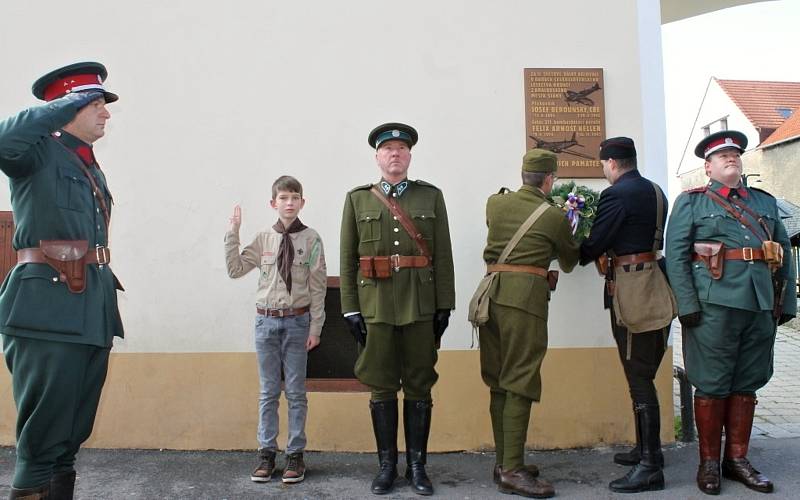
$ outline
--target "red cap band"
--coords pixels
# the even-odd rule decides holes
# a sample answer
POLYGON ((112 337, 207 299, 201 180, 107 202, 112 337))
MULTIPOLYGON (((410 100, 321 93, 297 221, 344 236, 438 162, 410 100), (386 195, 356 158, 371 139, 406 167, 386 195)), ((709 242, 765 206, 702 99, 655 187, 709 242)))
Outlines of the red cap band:
POLYGON ((44 93, 44 101, 50 101, 56 99, 74 91, 78 91, 90 89, 95 89, 104 90, 101 77, 97 74, 84 74, 82 75, 74 75, 56 80, 45 88, 44 93))
POLYGON ((723 137, 717 140, 710 142, 706 147, 704 152, 704 156, 706 157, 717 150, 722 149, 729 147, 733 147, 739 149, 741 152, 743 149, 741 145, 735 138, 729 136, 727 137, 723 137))

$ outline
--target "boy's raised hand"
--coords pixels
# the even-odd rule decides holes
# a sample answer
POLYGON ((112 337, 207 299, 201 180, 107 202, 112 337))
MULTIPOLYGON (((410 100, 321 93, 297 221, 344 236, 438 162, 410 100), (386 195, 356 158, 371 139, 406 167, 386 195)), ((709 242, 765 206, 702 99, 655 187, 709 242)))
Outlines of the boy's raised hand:
POLYGON ((238 204, 234 206, 234 210, 233 215, 229 218, 230 226, 230 232, 238 232, 241 224, 241 209, 238 204))

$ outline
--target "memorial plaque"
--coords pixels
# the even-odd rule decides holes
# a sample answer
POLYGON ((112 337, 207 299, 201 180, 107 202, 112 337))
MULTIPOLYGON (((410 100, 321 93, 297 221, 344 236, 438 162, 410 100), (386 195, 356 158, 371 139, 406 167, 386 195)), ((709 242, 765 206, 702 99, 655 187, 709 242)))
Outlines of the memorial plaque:
POLYGON ((349 331, 341 313, 339 278, 329 276, 325 301, 326 320, 323 327, 320 345, 308 353, 307 376, 306 387, 308 391, 337 392, 364 391, 369 390, 356 379, 353 370, 358 354, 357 345, 349 331))
POLYGON ((565 178, 603 178, 602 166, 598 158, 600 145, 605 138, 603 75, 603 68, 571 69, 537 69, 526 68, 524 72, 525 92, 527 149, 538 148, 550 150, 558 155, 558 176, 565 178))

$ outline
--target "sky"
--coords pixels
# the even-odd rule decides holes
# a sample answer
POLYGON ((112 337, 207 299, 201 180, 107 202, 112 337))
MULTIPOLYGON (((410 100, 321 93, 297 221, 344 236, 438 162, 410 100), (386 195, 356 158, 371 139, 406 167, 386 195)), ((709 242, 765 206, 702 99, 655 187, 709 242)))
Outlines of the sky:
POLYGON ((797 51, 800 46, 800 0, 777 0, 734 7, 663 25, 662 33, 670 190, 679 189, 675 174, 709 80, 712 76, 722 79, 785 81, 800 81, 800 58, 797 51))

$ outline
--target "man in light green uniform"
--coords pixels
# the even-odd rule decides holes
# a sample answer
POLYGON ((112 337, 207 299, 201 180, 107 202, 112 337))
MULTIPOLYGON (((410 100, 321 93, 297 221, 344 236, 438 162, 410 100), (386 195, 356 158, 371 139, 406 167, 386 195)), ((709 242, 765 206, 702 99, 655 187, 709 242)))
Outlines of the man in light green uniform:
POLYGON ((554 496, 554 488, 546 481, 537 479, 538 471, 535 466, 524 466, 524 450, 532 402, 540 400, 541 392, 540 368, 548 346, 547 322, 550 293, 546 268, 557 258, 562 270, 569 273, 579 260, 579 243, 573 238, 565 213, 553 205, 547 208, 520 240, 499 268, 497 262, 502 252, 517 231, 533 212, 543 204, 550 204, 547 198, 554 184, 557 165, 556 154, 540 149, 532 149, 523 157, 522 170, 523 184, 519 191, 495 194, 488 199, 486 209, 488 235, 483 257, 487 265, 487 273, 497 273, 488 291, 489 305, 489 321, 479 329, 481 370, 483 379, 490 389, 490 412, 497 455, 494 477, 501 492, 540 498, 554 496))
POLYGON ((382 176, 378 183, 356 187, 347 194, 343 212, 340 255, 342 311, 349 328, 362 348, 355 367, 355 375, 372 390, 370 406, 381 469, 372 484, 372 493, 383 494, 390 492, 396 477, 398 408, 397 393, 402 387, 407 466, 406 475, 417 494, 431 495, 433 487, 425 472, 427 443, 431 420, 431 389, 438 377, 434 368, 440 339, 448 324, 450 312, 455 306, 454 273, 447 213, 441 191, 430 183, 406 178, 411 156, 410 149, 419 139, 416 130, 402 123, 388 123, 377 127, 369 134, 368 142, 376 151, 376 160, 382 176), (415 240, 406 229, 402 219, 407 216, 422 237, 415 240), (403 215, 397 216, 386 204, 398 205, 403 215))
POLYGON ((34 82, 33 95, 48 102, 0 122, 0 168, 9 178, 16 230, 13 241, 19 261, 0 288, 0 327, 6 364, 11 372, 13 391, 18 413, 16 466, 10 498, 72 499, 75 477, 74 462, 80 445, 90 436, 106 372, 113 337, 124 335, 115 297, 120 285, 109 267, 108 228, 112 198, 91 147, 104 133, 105 122, 111 117, 105 105, 119 98, 102 87, 108 72, 100 63, 77 63, 52 72, 34 82))
POLYGON ((743 185, 741 152, 746 149, 747 139, 741 132, 726 130, 707 136, 697 146, 694 153, 705 160, 705 170, 711 181, 705 186, 684 192, 676 199, 669 223, 666 242, 668 276, 677 301, 683 333, 684 360, 689 380, 696 388, 694 403, 701 461, 697 475, 697 487, 706 494, 720 493, 720 473, 759 492, 772 492, 772 482, 754 469, 746 458, 753 420, 757 391, 768 382, 773 372, 773 354, 776 326, 796 315, 795 274, 790 243, 773 197, 766 192, 743 185), (722 427, 726 432, 724 459, 720 465, 722 427), (783 248, 782 266, 769 256, 783 248))

